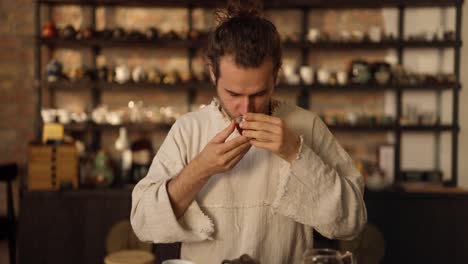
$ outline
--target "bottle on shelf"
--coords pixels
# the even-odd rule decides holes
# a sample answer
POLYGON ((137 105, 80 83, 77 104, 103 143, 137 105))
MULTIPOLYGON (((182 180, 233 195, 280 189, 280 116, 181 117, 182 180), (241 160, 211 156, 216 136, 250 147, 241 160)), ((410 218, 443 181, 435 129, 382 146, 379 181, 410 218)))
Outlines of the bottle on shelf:
POLYGON ((119 175, 118 183, 127 183, 129 180, 129 173, 131 169, 132 165, 132 150, 131 152, 126 128, 121 127, 119 131, 119 136, 116 141, 114 146, 118 153, 119 175))
POLYGON ((147 175, 151 162, 153 155, 153 149, 151 140, 144 136, 143 136, 131 145, 132 154, 133 160, 132 158, 131 175, 131 182, 136 183, 147 175))

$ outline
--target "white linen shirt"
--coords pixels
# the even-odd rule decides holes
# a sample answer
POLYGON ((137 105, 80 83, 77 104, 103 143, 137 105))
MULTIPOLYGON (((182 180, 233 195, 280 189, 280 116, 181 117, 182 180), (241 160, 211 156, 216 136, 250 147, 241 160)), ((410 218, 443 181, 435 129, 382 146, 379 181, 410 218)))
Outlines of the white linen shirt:
MULTIPOLYGON (((182 242, 181 257, 199 264, 221 263, 225 259, 234 259, 246 253, 264 264, 300 263, 303 252, 313 246, 313 228, 328 238, 350 239, 359 234, 368 219, 363 199, 363 179, 349 156, 338 143, 317 115, 294 105, 277 101, 272 115, 281 118, 301 139, 301 146, 296 160, 291 163, 264 149, 253 147, 232 170, 212 176, 180 219, 175 218, 166 187, 168 181, 179 174, 184 167, 198 154, 215 135, 227 127, 230 121, 221 110, 218 102, 215 98, 211 104, 197 111, 183 115, 175 122, 155 157, 148 173, 134 188, 132 195, 131 223, 136 234, 140 240, 155 243, 165 243, 182 242)), ((227 140, 240 136, 236 129, 227 140)))

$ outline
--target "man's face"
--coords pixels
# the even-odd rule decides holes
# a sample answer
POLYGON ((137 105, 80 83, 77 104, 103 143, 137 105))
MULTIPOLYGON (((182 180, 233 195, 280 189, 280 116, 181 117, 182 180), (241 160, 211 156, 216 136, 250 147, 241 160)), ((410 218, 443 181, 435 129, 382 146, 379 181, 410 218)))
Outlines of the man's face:
POLYGON ((256 68, 243 68, 237 65, 232 56, 223 56, 220 60, 220 74, 217 85, 217 93, 221 104, 224 109, 231 118, 243 115, 248 112, 259 113, 268 113, 269 103, 272 95, 275 82, 273 70, 273 64, 271 59, 266 59, 263 64, 256 68))

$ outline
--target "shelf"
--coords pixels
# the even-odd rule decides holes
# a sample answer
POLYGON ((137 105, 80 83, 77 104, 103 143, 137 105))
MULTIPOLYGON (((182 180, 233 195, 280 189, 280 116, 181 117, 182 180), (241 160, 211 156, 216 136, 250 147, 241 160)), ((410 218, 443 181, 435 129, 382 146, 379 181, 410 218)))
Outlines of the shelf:
POLYGON ((398 45, 402 47, 413 48, 458 48, 462 46, 462 42, 460 41, 451 40, 448 40, 444 41, 404 41, 398 45))
POLYGON ((443 124, 445 125, 403 125, 398 129, 405 132, 436 132, 451 131, 454 127, 457 131, 459 131, 459 127, 451 126, 453 125, 449 125, 443 124))
POLYGON ((97 82, 97 86, 99 90, 104 91, 123 91, 146 90, 188 90, 192 86, 199 84, 197 83, 184 83, 168 84, 146 83, 138 83, 130 82, 122 84, 117 83, 101 82, 97 82))
POLYGON ((357 42, 331 42, 333 41, 325 42, 285 42, 284 45, 285 48, 297 48, 320 49, 339 49, 343 50, 362 49, 386 49, 407 48, 453 48, 461 46, 461 42, 453 41, 402 41, 394 40, 396 41, 391 41, 373 42, 369 41, 357 42))
MULTIPOLYGON (((391 132, 395 131, 408 132, 436 132, 451 131, 453 127, 452 125, 434 125, 430 126, 422 125, 405 125, 401 126, 393 125, 380 126, 374 125, 327 125, 332 131, 341 132, 391 132)), ((459 129, 457 126, 457 132, 459 129)))
MULTIPOLYGON (((451 131, 453 127, 452 125, 434 125, 430 126, 420 125, 407 125, 403 126, 391 125, 382 126, 374 125, 327 125, 330 130, 338 132, 393 132, 399 130, 403 132, 436 132, 451 131)), ((65 125, 65 130, 72 132, 83 132, 91 128, 94 128, 100 130, 116 130, 121 127, 125 127, 131 131, 143 131, 166 130, 170 130, 171 124, 136 123, 125 123, 120 125, 100 124, 96 124, 92 122, 80 124, 74 123, 65 125)), ((457 126, 457 131, 460 131, 457 126)))
POLYGON ((169 124, 147 123, 126 123, 118 125, 102 124, 96 124, 94 125, 97 129, 102 130, 117 130, 122 127, 124 127, 130 131, 154 131, 161 130, 168 131, 171 127, 173 125, 169 124))
POLYGON ((311 92, 328 92, 332 91, 347 92, 379 92, 388 90, 393 91, 403 90, 414 91, 432 91, 447 90, 455 88, 461 88, 460 84, 452 83, 423 83, 415 85, 398 85, 394 84, 384 85, 373 84, 365 85, 353 84, 343 85, 345 86, 337 85, 322 85, 318 84, 310 85, 298 85, 278 84, 278 90, 299 90, 306 86, 311 92))
MULTIPOLYGON (((369 8, 396 7, 400 6, 413 7, 432 7, 453 6, 464 3, 462 0, 382 0, 378 1, 368 0, 356 0, 350 1, 330 0, 326 1, 322 0, 294 0, 284 1, 276 0, 274 1, 267 1, 265 4, 265 8, 323 8, 369 8)), ((191 6, 196 7, 205 7, 209 8, 220 7, 225 7, 225 2, 216 0, 161 0, 157 1, 147 0, 135 0, 131 1, 127 0, 36 0, 40 3, 54 5, 81 5, 104 6, 128 6, 139 7, 143 6, 166 7, 174 7, 178 8, 191 6)))
POLYGON ((88 90, 94 87, 102 92, 107 91, 124 91, 147 90, 179 90, 184 91, 188 90, 192 88, 204 89, 213 88, 213 84, 206 82, 178 83, 174 84, 169 84, 147 83, 144 82, 140 83, 130 82, 122 84, 116 83, 112 83, 100 81, 81 80, 79 81, 64 81, 48 82, 44 82, 44 86, 50 89, 64 91, 69 91, 88 90))
POLYGON ((157 48, 198 48, 203 47, 206 40, 202 39, 198 40, 173 40, 163 39, 153 40, 143 39, 139 40, 123 39, 98 39, 100 38, 78 40, 74 39, 50 38, 38 38, 38 42, 43 45, 50 47, 84 48, 93 47, 106 47, 110 48, 115 47, 134 47, 157 48))
MULTIPOLYGON (((207 89, 214 89, 213 83, 205 82, 193 82, 174 84, 140 83, 129 82, 124 84, 103 82, 101 81, 79 80, 81 81, 66 81, 44 82, 44 86, 48 87, 55 90, 76 90, 89 89, 95 86, 102 91, 121 91, 144 90, 153 90, 157 89, 170 90, 187 90, 191 88, 200 90, 207 89)), ((322 85, 318 84, 310 85, 290 85, 282 83, 278 85, 277 89, 280 91, 299 91, 306 87, 312 92, 328 92, 332 91, 341 92, 379 92, 388 90, 391 91, 405 90, 410 91, 434 91, 449 90, 455 88, 460 89, 461 85, 454 83, 425 83, 414 85, 381 85, 373 84, 365 85, 351 84, 343 86, 337 85, 322 85)))
MULTIPOLYGON (((144 39, 140 40, 120 39, 98 39, 100 38, 77 40, 72 39, 50 38, 38 38, 38 42, 43 45, 50 47, 84 48, 91 47, 105 47, 109 48, 116 47, 131 47, 154 48, 202 48, 206 42, 206 39, 190 40, 169 40, 165 39, 151 40, 144 39)), ((407 48, 450 48, 461 47, 462 42, 452 41, 394 41, 372 42, 368 41, 360 42, 331 42, 284 42, 283 45, 285 48, 296 49, 301 49, 305 48, 312 49, 339 49, 343 50, 362 49, 374 49, 407 48)))
POLYGON ((391 132, 397 129, 395 125, 393 125, 379 126, 375 125, 327 125, 328 127, 331 131, 342 132, 391 132))
POLYGON ((130 131, 153 131, 162 130, 167 131, 171 128, 172 124, 154 123, 125 123, 117 125, 105 124, 97 124, 93 122, 88 122, 84 123, 72 123, 64 125, 65 131, 70 132, 83 132, 87 131, 91 129, 95 129, 103 131, 104 130, 117 130, 121 127, 125 127, 130 131))
POLYGON ((69 90, 70 91, 87 90, 92 88, 95 84, 95 82, 90 80, 67 81, 62 80, 58 81, 52 82, 43 81, 43 86, 53 90, 60 90, 65 91, 69 90))

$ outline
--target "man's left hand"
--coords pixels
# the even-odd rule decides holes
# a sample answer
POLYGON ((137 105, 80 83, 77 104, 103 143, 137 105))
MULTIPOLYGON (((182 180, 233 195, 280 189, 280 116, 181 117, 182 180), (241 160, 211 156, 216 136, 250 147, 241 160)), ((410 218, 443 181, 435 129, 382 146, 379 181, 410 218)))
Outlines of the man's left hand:
POLYGON ((264 114, 256 113, 247 113, 244 117, 245 121, 239 124, 243 130, 242 135, 251 138, 250 143, 255 146, 271 151, 288 162, 295 160, 300 146, 300 139, 287 125, 282 119, 264 114))

